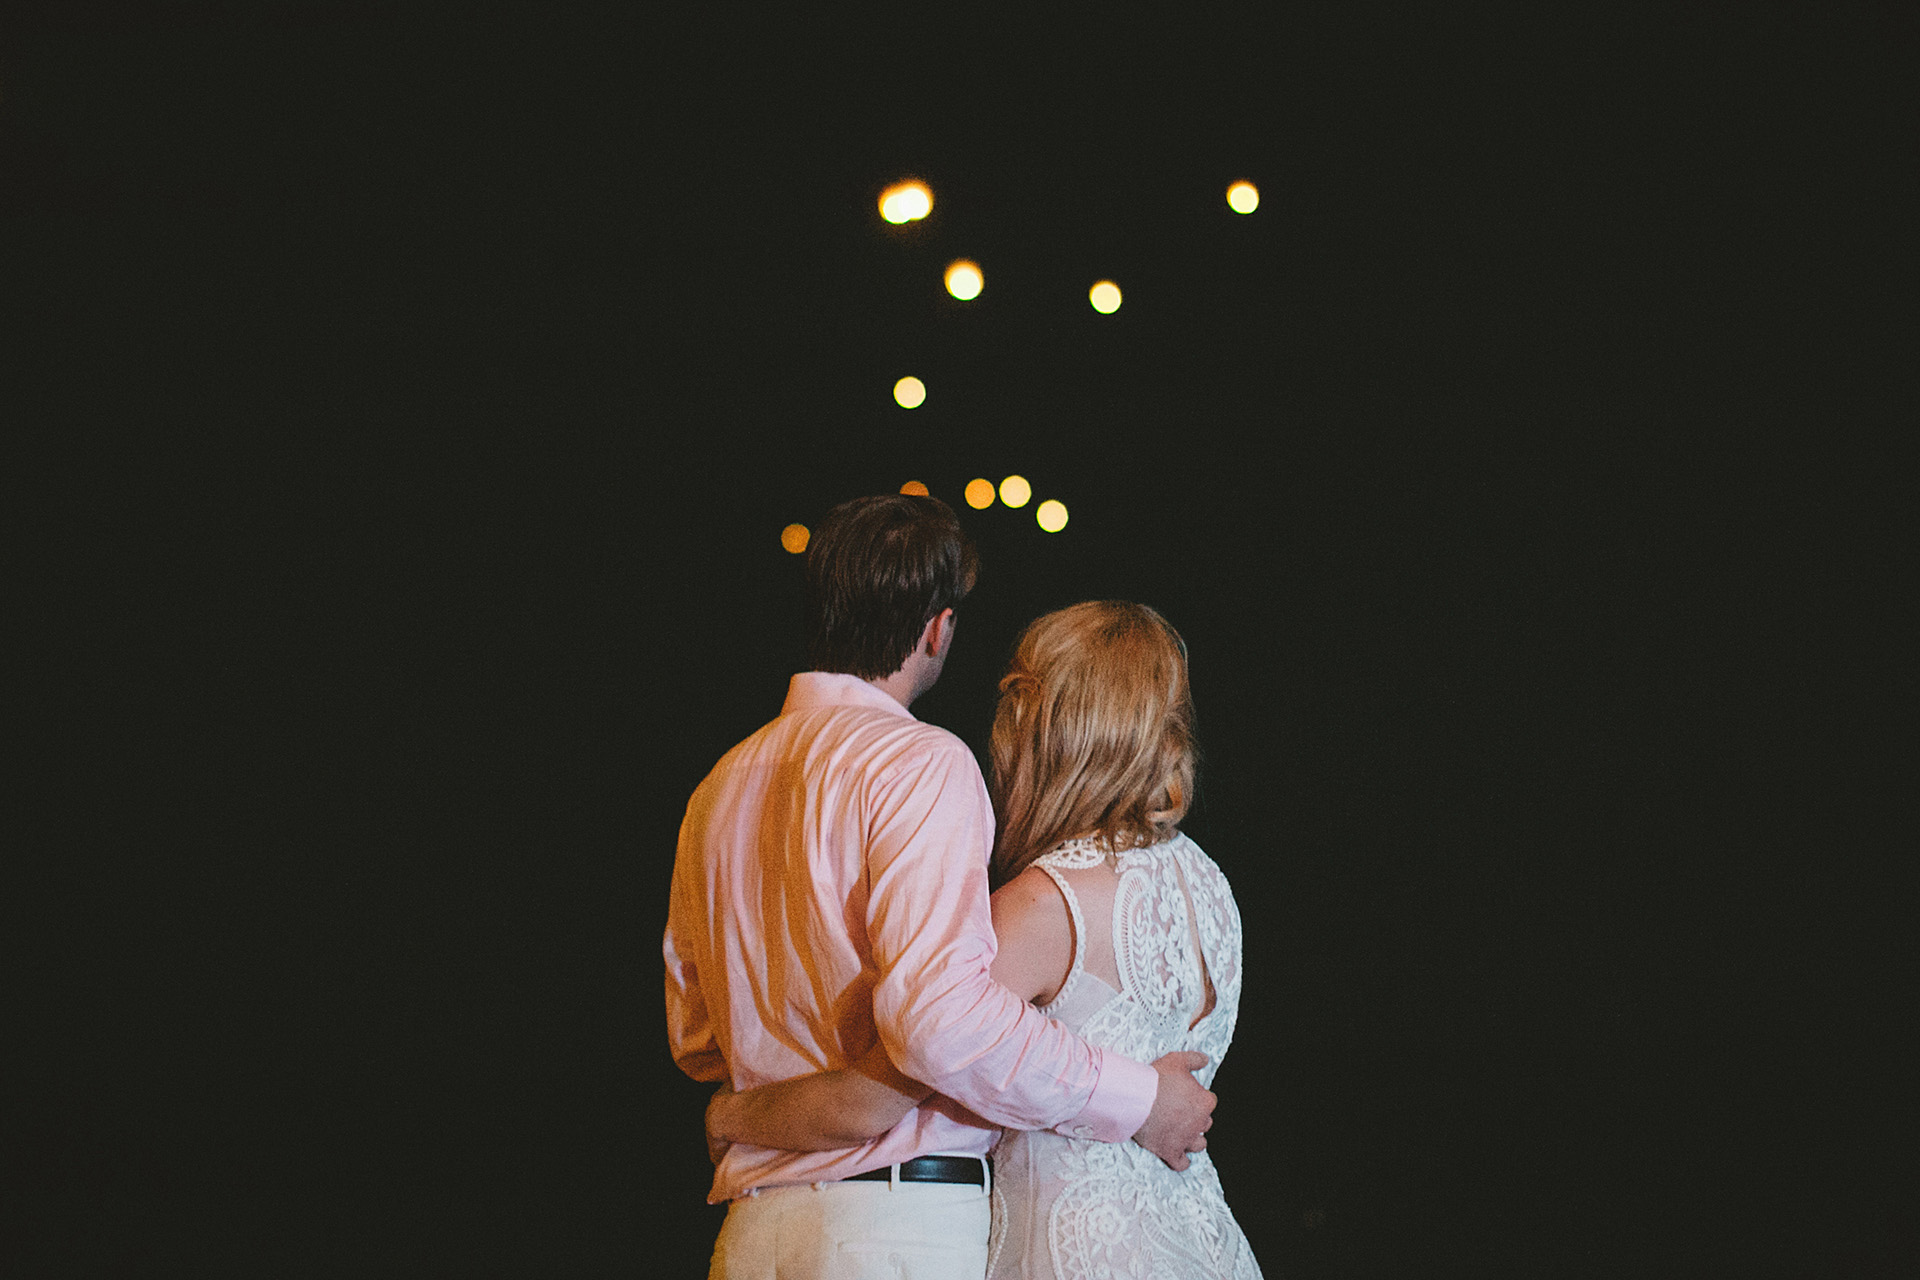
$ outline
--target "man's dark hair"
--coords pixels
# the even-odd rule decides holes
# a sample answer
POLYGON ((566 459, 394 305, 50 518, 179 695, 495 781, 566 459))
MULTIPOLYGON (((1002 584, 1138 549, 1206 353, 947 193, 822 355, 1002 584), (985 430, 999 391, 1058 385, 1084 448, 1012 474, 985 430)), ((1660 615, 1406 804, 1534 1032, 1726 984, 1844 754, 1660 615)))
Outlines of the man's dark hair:
POLYGON ((950 507, 933 497, 896 494, 855 499, 835 507, 809 541, 806 559, 806 627, 809 662, 814 670, 852 674, 867 679, 886 677, 901 669, 933 617, 963 601, 978 576, 978 556, 950 507))

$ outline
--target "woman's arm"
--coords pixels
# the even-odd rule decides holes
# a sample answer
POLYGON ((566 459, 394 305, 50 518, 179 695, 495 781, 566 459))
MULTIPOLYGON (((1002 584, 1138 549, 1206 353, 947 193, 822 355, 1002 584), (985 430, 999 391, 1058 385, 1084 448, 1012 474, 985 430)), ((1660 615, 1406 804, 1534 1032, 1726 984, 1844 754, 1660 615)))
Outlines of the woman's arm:
POLYGON ((706 1119, 710 1154, 718 1161, 726 1146, 739 1141, 762 1147, 798 1151, 825 1151, 857 1146, 890 1130, 932 1091, 899 1073, 877 1041, 867 1055, 848 1068, 816 1073, 738 1093, 722 1089, 709 1104, 706 1119))

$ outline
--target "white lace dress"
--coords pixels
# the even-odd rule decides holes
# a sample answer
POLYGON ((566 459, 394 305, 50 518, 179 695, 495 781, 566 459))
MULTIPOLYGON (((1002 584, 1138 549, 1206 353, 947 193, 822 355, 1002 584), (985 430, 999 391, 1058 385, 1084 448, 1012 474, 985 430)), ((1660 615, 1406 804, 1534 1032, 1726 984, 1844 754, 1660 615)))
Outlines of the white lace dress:
MULTIPOLYGON (((1161 844, 1112 854, 1075 840, 1036 860, 1062 890, 1073 920, 1074 951, 1068 979, 1044 1012, 1092 1042, 1144 1063, 1176 1050, 1198 1050, 1211 1059, 1197 1077, 1209 1087, 1231 1041, 1241 987, 1242 932, 1239 914, 1225 877, 1198 845, 1178 834, 1161 844), (1105 861, 1119 872, 1112 924, 1113 967, 1121 982, 1119 991, 1085 968, 1087 930, 1078 899, 1061 870, 1099 866, 1105 861), (1214 993, 1213 1007, 1195 1022, 1206 1005, 1209 979, 1214 993), (1205 969, 1193 946, 1196 933, 1205 969)), ((1050 1132, 1008 1131, 995 1149, 989 1280, 1258 1280, 1261 1274, 1206 1152, 1196 1153, 1186 1171, 1175 1172, 1139 1145, 1074 1139, 1050 1132)))

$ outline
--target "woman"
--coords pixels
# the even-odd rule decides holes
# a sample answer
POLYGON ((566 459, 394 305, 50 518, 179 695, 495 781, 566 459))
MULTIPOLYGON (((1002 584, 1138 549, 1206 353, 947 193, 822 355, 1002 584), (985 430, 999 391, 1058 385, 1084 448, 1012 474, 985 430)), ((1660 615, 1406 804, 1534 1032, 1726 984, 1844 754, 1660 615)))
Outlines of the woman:
MULTIPOLYGON (((1208 1086, 1231 1041, 1240 992, 1241 925, 1227 881, 1212 861, 1176 828, 1192 796, 1195 755, 1184 643, 1157 612, 1139 604, 1090 601, 1044 616, 1025 629, 1004 680, 991 737, 992 784, 997 820, 993 922, 999 945, 992 976, 1091 1042, 1145 1063, 1178 1050, 1195 1051, 1200 1081, 1208 1086)), ((1012 1130, 995 1147, 989 1277, 1055 1280, 1097 1276, 1173 1278, 1258 1277, 1260 1273, 1203 1149, 1179 1172, 1133 1143, 1112 1144, 1012 1130)), ((864 1141, 896 1125, 927 1093, 903 1093, 899 1074, 878 1061, 714 1099, 708 1117, 710 1140, 805 1150, 832 1149, 864 1141)))

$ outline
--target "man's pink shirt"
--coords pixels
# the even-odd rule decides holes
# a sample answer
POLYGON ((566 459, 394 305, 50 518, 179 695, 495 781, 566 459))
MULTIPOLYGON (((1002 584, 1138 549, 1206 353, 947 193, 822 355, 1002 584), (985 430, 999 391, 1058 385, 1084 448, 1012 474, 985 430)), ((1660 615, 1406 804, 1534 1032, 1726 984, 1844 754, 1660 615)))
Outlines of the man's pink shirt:
POLYGON ((1000 1125, 1112 1141, 1127 1140, 1147 1118, 1158 1082, 1153 1068, 1088 1045, 990 978, 995 949, 986 884, 994 815, 971 751, 954 734, 919 721, 891 696, 856 676, 812 672, 794 675, 781 715, 727 753, 693 794, 680 833, 664 941, 667 1022, 674 1060, 693 1078, 745 1089, 855 1062, 879 1039, 900 1071, 936 1092, 885 1135, 856 1148, 799 1154, 735 1144, 717 1169, 709 1201, 730 1200, 756 1187, 838 1179, 927 1153, 986 1153, 1000 1125))

